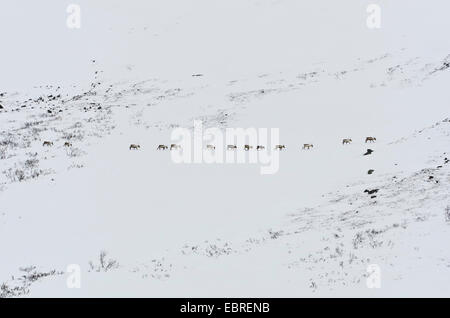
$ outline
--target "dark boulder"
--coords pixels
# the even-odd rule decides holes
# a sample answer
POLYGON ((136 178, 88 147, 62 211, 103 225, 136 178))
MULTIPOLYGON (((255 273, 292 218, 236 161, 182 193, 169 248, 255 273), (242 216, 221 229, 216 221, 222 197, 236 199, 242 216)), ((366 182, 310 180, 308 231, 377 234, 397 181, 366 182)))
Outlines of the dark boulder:
POLYGON ((371 149, 367 149, 366 153, 364 153, 364 156, 372 154, 374 151, 371 149))
POLYGON ((376 193, 380 190, 379 189, 375 189, 369 190, 367 189, 363 192, 366 193, 369 195, 371 195, 376 193))

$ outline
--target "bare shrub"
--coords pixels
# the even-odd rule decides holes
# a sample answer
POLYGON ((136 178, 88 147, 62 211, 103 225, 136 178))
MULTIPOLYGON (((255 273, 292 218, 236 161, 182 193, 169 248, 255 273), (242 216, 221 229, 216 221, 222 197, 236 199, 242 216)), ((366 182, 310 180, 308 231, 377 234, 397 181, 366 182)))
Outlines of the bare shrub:
POLYGON ((5 177, 11 181, 9 182, 15 182, 19 181, 19 182, 24 180, 25 178, 25 176, 24 171, 19 169, 9 168, 8 170, 4 171, 5 177))
POLYGON ((225 242, 226 243, 208 243, 204 246, 197 246, 199 245, 194 246, 184 245, 182 250, 181 252, 185 255, 200 254, 204 255, 208 257, 218 257, 224 255, 229 255, 233 253, 234 251, 232 247, 229 243, 225 242))
POLYGON ((80 169, 85 167, 83 166, 85 165, 81 164, 74 163, 72 164, 67 168, 68 170, 75 169, 80 169))
POLYGON ((365 239, 364 237, 364 233, 362 232, 358 232, 353 239, 352 244, 353 242, 353 247, 354 249, 358 249, 359 246, 363 244, 365 239))
POLYGON ((283 231, 272 231, 270 228, 269 232, 270 238, 273 239, 277 239, 281 236, 283 235, 283 231))
POLYGON ((113 269, 117 269, 119 267, 119 263, 115 260, 110 258, 111 259, 107 259, 107 252, 105 251, 101 251, 99 257, 98 264, 94 264, 91 260, 89 263, 90 269, 90 271, 102 272, 106 272, 113 269))
POLYGON ((22 286, 12 286, 12 287, 8 285, 4 282, 0 287, 0 298, 8 298, 17 297, 28 294, 29 293, 29 289, 25 286, 21 285, 22 286))
POLYGON ((383 241, 380 241, 376 240, 376 236, 377 237, 385 231, 386 230, 381 230, 369 229, 369 230, 357 232, 355 236, 352 241, 353 247, 355 249, 359 249, 357 248, 361 247, 366 244, 373 248, 380 247, 383 243, 383 241))
POLYGON ((6 159, 7 157, 7 149, 3 147, 1 147, 0 150, 0 159, 6 159))
POLYGON ((0 287, 0 298, 18 297, 29 294, 31 284, 46 277, 50 276, 61 275, 65 273, 61 271, 52 270, 47 272, 41 272, 36 269, 36 266, 27 266, 29 267, 20 268, 19 270, 24 273, 16 279, 12 278, 14 279, 8 284, 7 282, 3 282, 0 287))
POLYGON ((42 139, 40 137, 40 133, 43 131, 47 130, 47 128, 42 128, 35 127, 31 128, 31 138, 34 140, 38 140, 42 139))
POLYGON ((24 127, 22 128, 26 129, 37 126, 41 125, 43 123, 42 119, 41 121, 26 122, 24 123, 24 127))
POLYGON ((22 136, 19 134, 15 135, 9 134, 1 140, 0 141, 0 147, 12 149, 19 148, 17 147, 25 148, 29 147, 32 143, 25 137, 27 136, 22 136), (22 137, 22 139, 18 141, 18 136, 22 137))
POLYGON ((38 178, 39 176, 44 175, 50 173, 50 171, 41 170, 38 166, 39 166, 39 159, 32 158, 27 160, 24 162, 16 163, 15 167, 7 169, 3 172, 8 180, 11 182, 20 182, 25 180, 38 178))
POLYGON ((229 243, 225 243, 223 246, 219 246, 215 244, 211 244, 205 248, 205 254, 209 257, 218 257, 222 255, 228 255, 232 253, 233 252, 232 248, 227 244, 229 243))
POLYGON ((1 140, 0 141, 0 146, 7 148, 14 148, 18 147, 18 144, 15 139, 12 135, 9 135, 7 136, 1 140))
POLYGON ((19 269, 27 274, 22 275, 19 279, 25 282, 30 283, 34 282, 42 278, 59 274, 63 274, 63 272, 59 272, 55 270, 52 270, 48 272, 39 272, 36 270, 36 266, 30 266, 23 268, 19 269))
POLYGON ((450 222, 450 206, 447 206, 445 210, 445 218, 446 222, 450 222))
POLYGON ((28 159, 26 160, 24 165, 26 169, 31 169, 35 168, 39 165, 39 161, 40 160, 32 158, 34 159, 28 159))
POLYGON ((70 158, 79 157, 85 154, 85 152, 78 148, 77 148, 69 147, 71 148, 67 148, 66 151, 67 156, 72 157, 70 158))
POLYGON ((71 129, 78 129, 83 127, 82 123, 81 122, 77 122, 75 123, 70 127, 68 128, 71 129))
POLYGON ((81 141, 84 139, 84 135, 83 132, 79 131, 74 131, 72 132, 65 132, 63 135, 63 139, 70 141, 76 140, 81 141))

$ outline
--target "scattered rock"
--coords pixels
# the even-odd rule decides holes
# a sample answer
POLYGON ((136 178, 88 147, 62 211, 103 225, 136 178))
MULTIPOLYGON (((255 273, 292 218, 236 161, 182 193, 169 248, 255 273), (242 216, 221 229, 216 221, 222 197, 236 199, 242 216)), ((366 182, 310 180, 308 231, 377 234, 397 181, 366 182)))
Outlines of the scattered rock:
POLYGON ((373 153, 374 151, 371 149, 367 149, 366 153, 364 153, 364 157, 366 155, 369 155, 373 153))
POLYGON ((369 169, 367 173, 370 175, 376 170, 370 169, 369 169))
POLYGON ((379 190, 380 189, 376 189, 370 190, 366 189, 365 191, 364 189, 364 193, 368 193, 366 194, 371 195, 378 192, 379 190))

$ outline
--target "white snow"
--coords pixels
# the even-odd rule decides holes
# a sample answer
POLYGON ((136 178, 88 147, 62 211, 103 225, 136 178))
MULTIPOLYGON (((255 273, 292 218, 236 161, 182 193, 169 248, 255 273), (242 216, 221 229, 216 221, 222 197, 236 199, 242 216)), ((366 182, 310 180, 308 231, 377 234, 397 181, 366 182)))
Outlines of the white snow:
POLYGON ((382 5, 382 29, 370 30, 365 25, 367 2, 319 0, 313 3, 287 0, 192 0, 153 1, 80 1, 83 22, 81 30, 68 30, 65 25, 67 3, 39 2, 24 12, 22 1, 6 1, 0 20, 1 39, 10 46, 1 55, 0 124, 0 277, 2 296, 74 297, 87 296, 189 297, 210 296, 230 297, 401 296, 450 296, 450 252, 446 246, 450 232, 450 193, 449 135, 449 44, 441 33, 450 26, 445 13, 450 7, 444 0, 430 6, 422 1, 398 1, 382 5), (256 164, 174 164, 168 151, 156 151, 158 144, 169 144, 173 127, 192 127, 195 118, 209 127, 280 128, 280 142, 288 147, 280 153, 280 169, 275 175, 261 175, 256 164), (67 268, 71 263, 81 266, 81 289, 67 288, 67 268), (371 263, 380 266, 381 288, 370 289, 365 285, 371 263), (105 271, 99 263, 102 250, 119 265, 105 271), (366 136, 376 136, 376 143, 364 143, 366 136), (301 150, 303 143, 315 144, 312 150, 301 150), (140 144, 141 150, 129 151, 129 144, 140 144), (379 188, 375 198, 363 192, 379 188), (353 138, 351 145, 342 145, 342 138, 353 138), (369 147, 374 154, 362 156, 369 147), (55 143, 44 148, 44 140, 55 143), (68 140, 73 147, 62 146, 68 140))

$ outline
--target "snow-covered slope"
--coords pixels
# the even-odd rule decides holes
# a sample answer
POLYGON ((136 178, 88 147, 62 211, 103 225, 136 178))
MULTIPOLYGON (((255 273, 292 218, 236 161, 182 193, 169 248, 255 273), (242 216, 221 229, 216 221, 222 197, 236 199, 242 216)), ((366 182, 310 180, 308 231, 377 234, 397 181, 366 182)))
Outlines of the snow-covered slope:
MULTIPOLYGON (((18 55, 19 46, 2 54, 2 82, 0 120, 0 267, 1 296, 288 296, 449 296, 449 253, 445 245, 450 232, 449 111, 450 47, 437 33, 449 25, 443 17, 444 2, 432 10, 420 2, 408 1, 408 15, 402 1, 382 6, 383 24, 381 30, 369 30, 365 24, 367 4, 351 1, 341 4, 325 0, 307 4, 299 1, 195 1, 189 5, 180 0, 110 4, 100 0, 96 4, 80 1, 84 22, 81 30, 52 29, 61 8, 49 3, 35 10, 48 18, 34 30, 20 28, 5 35, 7 40, 26 33, 27 47, 36 45, 33 34, 51 30, 42 44, 42 51, 18 55), (174 164, 168 151, 156 151, 158 144, 170 144, 174 127, 192 127, 194 120, 202 120, 206 127, 278 128, 285 151, 280 152, 279 172, 262 176, 256 164, 174 164), (81 289, 67 288, 67 267, 73 263, 81 267, 81 289), (366 285, 369 265, 377 265, 381 274, 381 289, 369 289, 366 285), (416 18, 426 12, 430 23, 418 25, 416 18), (305 142, 315 144, 312 150, 300 149, 305 142), (366 136, 376 136, 376 143, 365 143, 366 136), (139 151, 129 151, 130 144, 140 144, 139 151), (342 138, 352 138, 352 144, 342 145, 342 138), (369 147, 374 153, 363 156, 369 147)), ((11 1, 9 7, 14 13, 20 6, 11 1)), ((14 23, 7 16, 0 23, 14 23)))

